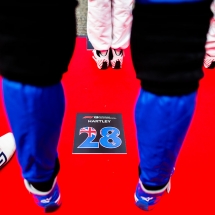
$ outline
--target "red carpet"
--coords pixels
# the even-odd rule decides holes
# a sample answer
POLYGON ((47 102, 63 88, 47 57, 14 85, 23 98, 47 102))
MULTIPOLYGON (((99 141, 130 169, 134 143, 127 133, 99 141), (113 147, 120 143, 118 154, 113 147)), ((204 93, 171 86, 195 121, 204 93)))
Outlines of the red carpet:
MULTIPOLYGON (((59 147, 59 153, 61 164, 61 170, 59 176, 59 182, 61 189, 63 202, 62 206, 55 214, 63 215, 72 214, 87 214, 91 215, 110 214, 114 215, 123 214, 133 215, 146 213, 138 209, 134 204, 133 195, 138 178, 137 167, 138 163, 137 150, 137 144, 135 132, 135 126, 133 116, 135 103, 139 89, 139 83, 135 78, 135 73, 131 61, 129 50, 126 50, 125 62, 122 70, 112 70, 111 68, 102 71, 98 70, 91 56, 91 51, 86 51, 86 42, 85 38, 77 38, 77 43, 75 52, 69 67, 69 72, 65 74, 63 81, 67 103, 64 121, 59 147), (121 113, 123 118, 123 123, 126 142, 126 146, 127 154, 72 154, 75 129, 76 113, 121 113)), ((172 189, 169 195, 165 195, 155 209, 149 214, 164 214, 168 215, 177 214, 212 214, 213 208, 213 195, 215 191, 214 177, 215 158, 214 154, 215 148, 215 104, 214 100, 215 96, 215 71, 211 70, 205 70, 205 76, 201 83, 197 101, 197 105, 194 117, 179 158, 175 172, 172 178, 172 189)), ((0 171, 0 183, 1 187, 0 196, 0 214, 11 215, 11 214, 34 215, 43 214, 40 208, 35 205, 29 193, 25 190, 16 156, 0 171)), ((0 104, 0 136, 9 131, 9 127, 6 118, 1 97, 0 104)), ((1 88, 0 95, 2 95, 1 88)))

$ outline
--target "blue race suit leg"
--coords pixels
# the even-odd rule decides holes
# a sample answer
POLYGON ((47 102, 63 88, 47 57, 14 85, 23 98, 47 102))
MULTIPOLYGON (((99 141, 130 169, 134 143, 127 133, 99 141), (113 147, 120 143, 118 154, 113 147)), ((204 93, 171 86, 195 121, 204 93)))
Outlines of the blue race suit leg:
POLYGON ((194 112, 195 104, 196 92, 190 94, 179 96, 162 96, 151 93, 142 89, 138 98, 135 111, 135 117, 137 132, 138 144, 140 163, 140 179, 145 186, 163 186, 168 182, 171 175, 181 147, 190 124, 194 112))
POLYGON ((31 182, 44 182, 50 180, 55 171, 56 159, 58 159, 57 147, 61 130, 61 127, 64 114, 65 104, 63 88, 61 83, 56 84, 51 86, 41 87, 24 84, 4 79, 3 80, 3 93, 6 110, 15 139, 17 147, 17 153, 19 162, 21 166, 23 178, 31 182))

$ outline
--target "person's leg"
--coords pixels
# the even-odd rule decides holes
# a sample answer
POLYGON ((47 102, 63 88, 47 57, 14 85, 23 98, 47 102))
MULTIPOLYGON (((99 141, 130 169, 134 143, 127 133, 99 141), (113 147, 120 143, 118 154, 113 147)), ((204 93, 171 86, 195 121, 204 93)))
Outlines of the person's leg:
POLYGON ((26 187, 34 196, 40 205, 46 208, 44 210, 52 210, 59 206, 60 198, 58 187, 56 181, 56 177, 59 170, 59 164, 57 151, 57 147, 64 110, 64 97, 62 87, 60 83, 63 75, 68 69, 68 65, 70 61, 75 47, 76 35, 76 22, 75 9, 78 3, 78 0, 55 2, 39 5, 28 4, 24 7, 20 3, 15 11, 10 14, 11 8, 8 6, 2 7, 2 12, 0 16, 0 73, 3 77, 5 105, 8 113, 8 118, 17 143, 18 158, 22 169, 22 173, 26 187))
POLYGON ((112 33, 111 12, 111 0, 88 0, 88 5, 87 26, 87 34, 91 43, 96 50, 107 50, 110 48, 112 40, 112 33))
POLYGON ((112 56, 111 62, 112 68, 116 68, 117 69, 122 67, 124 52, 123 50, 127 48, 129 46, 130 40, 132 21, 132 12, 134 1, 135 0, 112 0, 112 9, 111 13, 112 19, 112 38, 111 49, 113 57, 112 56))
POLYGON ((195 105, 196 93, 180 96, 159 96, 147 91, 141 90, 138 100, 136 104, 135 117, 137 132, 138 144, 140 160, 140 178, 143 184, 148 187, 161 187, 167 184, 169 180, 185 136, 189 126, 194 111, 195 105))
POLYGON ((210 22, 210 26, 207 35, 207 39, 205 47, 206 52, 204 60, 204 67, 207 68, 211 69, 215 68, 215 1, 213 1, 211 5, 211 9, 213 13, 213 16, 210 22))
POLYGON ((96 62, 99 69, 106 69, 109 65, 109 49, 111 45, 112 41, 112 32, 111 11, 111 0, 88 0, 88 5, 87 26, 87 33, 89 40, 94 48, 93 53, 93 58, 96 62))
POLYGON ((37 200, 41 201, 41 198, 47 198, 51 195, 53 198, 49 201, 43 203, 39 202, 38 204, 43 207, 48 211, 52 210, 59 206, 60 201, 59 196, 60 196, 57 184, 55 180, 59 171, 59 165, 57 149, 65 107, 64 94, 61 82, 55 85, 44 87, 39 87, 3 79, 3 93, 6 110, 8 117, 16 142, 18 159, 21 167, 24 180, 30 185, 25 187, 32 193, 37 200))
POLYGON ((157 203, 160 197, 168 187, 171 175, 173 172, 176 161, 192 118, 195 106, 196 92, 187 95, 179 96, 160 96, 141 89, 139 97, 136 104, 135 115, 135 119, 137 131, 138 146, 140 162, 139 169, 139 175, 140 181, 137 187, 136 198, 137 205, 142 205, 143 209, 148 210, 156 203, 157 203), (143 202, 141 202, 140 196, 144 196, 144 193, 146 198, 151 198, 147 205, 143 202))
POLYGON ((134 3, 134 0, 112 0, 112 9, 111 13, 112 19, 112 30, 113 28, 112 39, 111 48, 116 49, 120 48, 123 49, 127 48, 129 46, 130 42, 131 29, 133 17, 132 15, 132 11, 134 3))
POLYGON ((137 102, 136 111, 136 122, 140 163, 139 168, 140 172, 140 176, 135 195, 136 205, 144 210, 150 210, 151 207, 156 204, 164 192, 169 189, 171 175, 186 133, 189 127, 195 105, 195 99, 199 84, 199 80, 203 77, 202 66, 204 54, 204 46, 206 38, 206 34, 211 14, 209 9, 210 1, 174 4, 162 4, 161 2, 153 4, 141 4, 146 1, 137 0, 133 13, 133 22, 131 36, 131 52, 135 70, 137 74, 137 78, 141 80, 141 92, 137 102))

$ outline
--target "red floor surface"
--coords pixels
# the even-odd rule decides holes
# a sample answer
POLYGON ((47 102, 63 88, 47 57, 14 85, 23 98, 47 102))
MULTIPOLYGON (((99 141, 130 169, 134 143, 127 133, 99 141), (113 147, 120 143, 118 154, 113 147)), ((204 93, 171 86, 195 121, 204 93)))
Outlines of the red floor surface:
MULTIPOLYGON (((59 176, 59 184, 61 189, 63 205, 55 214, 63 215, 72 214, 87 214, 91 215, 108 214, 116 215, 121 214, 135 215, 147 213, 138 209, 134 204, 133 196, 138 176, 137 169, 138 161, 134 119, 133 116, 135 103, 139 89, 139 83, 135 78, 135 73, 131 63, 130 52, 126 50, 125 62, 122 70, 98 70, 91 56, 91 51, 86 51, 86 38, 78 38, 75 52, 69 67, 69 72, 65 74, 63 81, 67 103, 63 127, 59 145, 59 153, 61 164, 61 170, 59 176), (75 128, 76 113, 122 113, 126 144, 127 154, 72 154, 75 128)), ((172 178, 172 189, 169 195, 165 195, 157 206, 150 214, 213 214, 213 196, 215 191, 214 180, 215 158, 214 154, 215 148, 215 101, 215 70, 205 70, 205 76, 200 85, 195 114, 177 163, 175 172, 172 178)), ((35 205, 29 193, 25 190, 16 156, 0 171, 0 215, 23 214, 29 215, 43 214, 40 208, 35 205)), ((0 103, 0 136, 9 131, 8 125, 1 98, 0 103)), ((0 88, 1 97, 2 93, 0 88)))

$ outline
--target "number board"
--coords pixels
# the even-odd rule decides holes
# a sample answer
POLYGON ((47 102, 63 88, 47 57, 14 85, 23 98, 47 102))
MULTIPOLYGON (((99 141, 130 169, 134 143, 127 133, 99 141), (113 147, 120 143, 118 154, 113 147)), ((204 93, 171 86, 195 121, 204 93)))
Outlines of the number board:
POLYGON ((90 113, 82 114, 78 113, 76 117, 76 125, 75 136, 74 141, 73 154, 105 154, 109 153, 113 154, 126 154, 126 149, 124 133, 122 119, 122 114, 116 114, 90 113))

